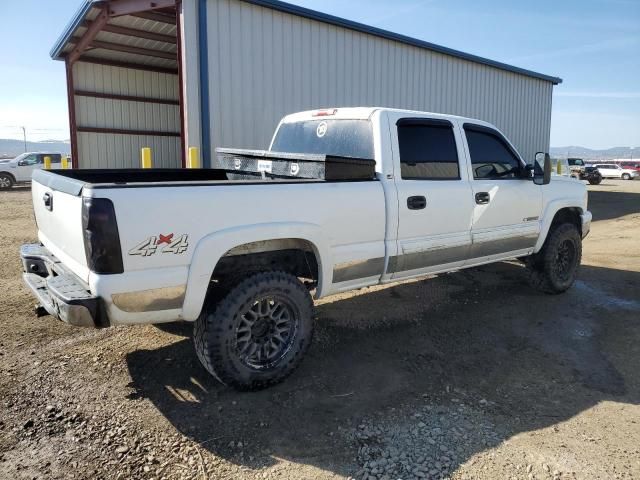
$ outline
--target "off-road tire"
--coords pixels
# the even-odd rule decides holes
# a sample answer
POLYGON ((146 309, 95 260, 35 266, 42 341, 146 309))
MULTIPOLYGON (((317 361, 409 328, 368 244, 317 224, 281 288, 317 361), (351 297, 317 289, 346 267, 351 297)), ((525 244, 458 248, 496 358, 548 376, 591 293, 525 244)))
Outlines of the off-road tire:
POLYGON ((294 276, 281 271, 270 271, 249 274, 224 293, 210 296, 200 316, 195 323, 193 333, 196 353, 200 361, 207 371, 223 384, 242 391, 260 390, 280 382, 292 373, 299 364, 311 343, 313 332, 313 304, 309 293, 303 284, 294 276), (259 368, 247 365, 238 351, 238 331, 244 312, 262 299, 273 297, 286 303, 296 317, 297 327, 291 336, 290 345, 281 358, 274 364, 259 368))
POLYGON ((564 223, 556 226, 549 233, 542 249, 536 254, 530 256, 527 262, 527 267, 530 285, 535 288, 547 294, 556 294, 563 293, 572 286, 575 281, 580 264, 582 251, 582 240, 576 224, 564 223), (559 273, 558 269, 560 264, 559 255, 567 247, 573 251, 573 256, 564 272, 559 273))
POLYGON ((622 175, 622 179, 625 180, 629 180, 631 179, 631 175, 627 173, 623 173, 622 175))
POLYGON ((8 190, 12 188, 15 182, 12 176, 7 174, 0 174, 0 190, 8 190))
POLYGON ((589 184, 594 185, 598 185, 602 182, 602 178, 597 178, 599 179, 591 179, 589 180, 589 184))

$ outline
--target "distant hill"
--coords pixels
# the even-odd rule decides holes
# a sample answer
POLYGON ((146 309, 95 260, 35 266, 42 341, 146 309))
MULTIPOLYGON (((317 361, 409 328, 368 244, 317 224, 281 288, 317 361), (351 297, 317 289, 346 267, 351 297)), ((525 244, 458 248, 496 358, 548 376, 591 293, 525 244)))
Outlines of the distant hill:
MULTIPOLYGON (((51 140, 44 140, 46 141, 34 142, 27 142, 27 151, 32 151, 36 152, 41 151, 49 151, 52 153, 70 154, 70 145, 69 141, 51 140)), ((24 143, 22 140, 8 139, 0 139, 0 158, 13 158, 25 151, 24 143)))
POLYGON ((640 160, 640 148, 631 149, 628 147, 616 147, 600 150, 596 150, 578 146, 569 146, 565 147, 550 147, 550 156, 557 158, 561 158, 574 157, 593 160, 632 159, 640 160))

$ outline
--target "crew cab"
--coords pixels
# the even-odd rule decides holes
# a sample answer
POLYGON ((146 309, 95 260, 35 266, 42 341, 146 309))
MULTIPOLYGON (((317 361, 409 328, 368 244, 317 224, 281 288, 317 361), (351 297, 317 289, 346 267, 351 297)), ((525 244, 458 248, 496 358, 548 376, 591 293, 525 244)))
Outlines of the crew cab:
POLYGON ((44 167, 44 158, 48 156, 51 162, 51 169, 61 168, 61 163, 62 155, 58 153, 32 152, 26 152, 11 160, 0 162, 0 190, 10 188, 16 184, 25 183, 31 181, 33 171, 44 167))
POLYGON ((313 327, 312 295, 317 299, 341 292, 512 259, 523 259, 532 286, 552 295, 563 292, 572 286, 580 263, 582 238, 588 234, 591 222, 585 185, 568 177, 552 176, 549 154, 539 154, 527 163, 498 128, 484 121, 441 114, 378 108, 340 108, 291 114, 280 121, 265 159, 280 155, 291 163, 290 173, 277 176, 270 160, 257 160, 259 177, 237 178, 247 157, 239 151, 233 168, 218 169, 37 171, 31 187, 40 243, 21 247, 25 281, 39 300, 38 314, 50 314, 74 325, 101 327, 181 321, 194 322, 195 351, 205 368, 220 381, 240 390, 258 389, 280 381, 296 367, 310 344, 313 327), (361 158, 359 165, 371 164, 371 176, 336 179, 297 177, 309 155, 332 155, 349 165, 361 158))

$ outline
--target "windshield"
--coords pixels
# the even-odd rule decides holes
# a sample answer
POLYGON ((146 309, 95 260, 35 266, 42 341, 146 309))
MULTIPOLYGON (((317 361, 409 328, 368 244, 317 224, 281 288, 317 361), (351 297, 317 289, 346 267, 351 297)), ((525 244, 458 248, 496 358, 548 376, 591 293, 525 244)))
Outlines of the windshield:
POLYGON ((283 123, 278 130, 271 146, 271 152, 297 153, 319 154, 366 159, 374 159, 374 152, 372 128, 371 123, 367 120, 312 120, 292 123, 283 123))

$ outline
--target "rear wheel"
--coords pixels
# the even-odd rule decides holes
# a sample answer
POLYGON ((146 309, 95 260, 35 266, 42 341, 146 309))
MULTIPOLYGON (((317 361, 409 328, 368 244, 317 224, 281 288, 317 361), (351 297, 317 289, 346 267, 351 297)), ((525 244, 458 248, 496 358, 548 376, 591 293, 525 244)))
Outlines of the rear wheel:
POLYGON ((622 175, 622 179, 626 180, 630 180, 631 179, 631 175, 627 173, 623 173, 622 175))
POLYGON ((240 390, 258 390, 280 382, 295 370, 311 343, 313 329, 312 302, 308 291, 295 276, 281 271, 255 273, 247 276, 216 301, 211 299, 194 325, 194 339, 196 351, 199 359, 208 372, 224 384, 240 390))
POLYGON ((530 284, 535 288, 548 294, 559 294, 571 287, 575 281, 581 260, 582 248, 582 240, 576 224, 565 223, 557 226, 549 233, 543 247, 540 252, 529 257, 527 264, 530 284))
POLYGON ((0 190, 4 190, 9 189, 14 185, 14 180, 10 175, 6 174, 0 174, 0 190))

